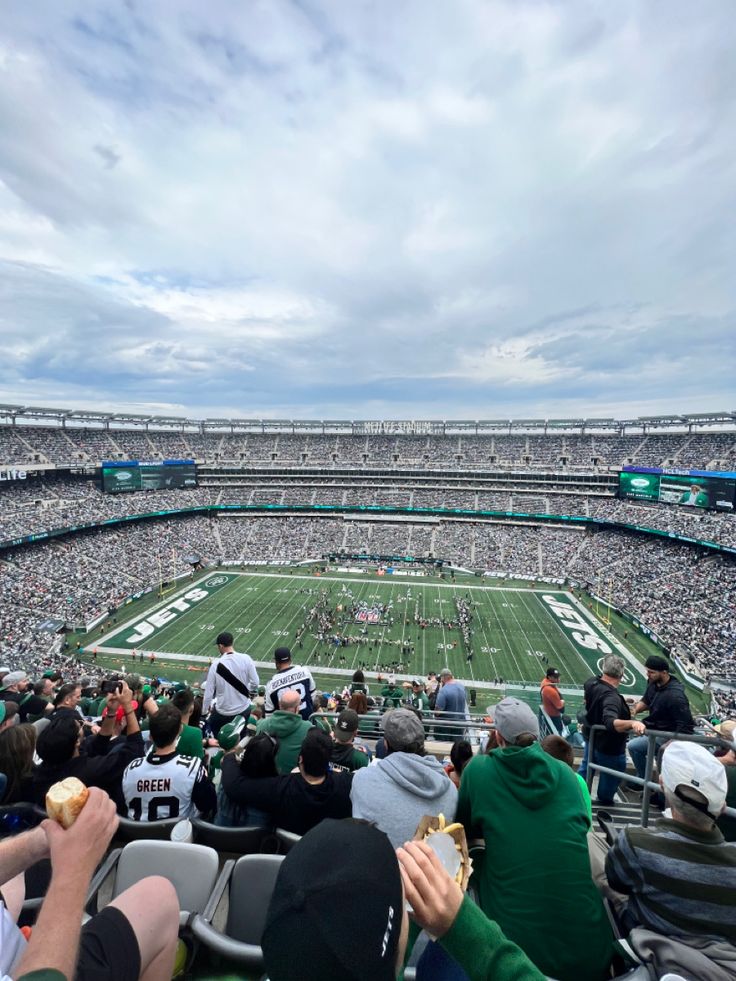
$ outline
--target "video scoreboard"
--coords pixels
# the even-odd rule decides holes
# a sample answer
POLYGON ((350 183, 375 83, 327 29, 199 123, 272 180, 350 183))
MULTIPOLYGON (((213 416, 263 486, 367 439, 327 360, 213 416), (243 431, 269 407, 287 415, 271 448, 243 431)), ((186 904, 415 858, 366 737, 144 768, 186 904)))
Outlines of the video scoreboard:
POLYGON ((733 512, 736 501, 736 472, 714 472, 695 470, 668 470, 628 466, 620 472, 618 497, 622 499, 665 503, 702 509, 733 512))
POLYGON ((164 490, 197 487, 196 465, 194 460, 165 460, 163 461, 103 461, 101 468, 101 488, 104 493, 116 493, 151 490, 164 490))

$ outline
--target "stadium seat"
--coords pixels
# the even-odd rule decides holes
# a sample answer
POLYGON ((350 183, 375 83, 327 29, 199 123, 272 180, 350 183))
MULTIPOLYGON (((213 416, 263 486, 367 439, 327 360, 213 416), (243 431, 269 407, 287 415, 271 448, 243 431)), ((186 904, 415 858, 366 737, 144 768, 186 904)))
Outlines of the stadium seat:
POLYGON ((618 830, 611 814, 604 810, 598 810, 596 816, 601 829, 605 835, 607 843, 609 847, 613 845, 618 835, 618 830))
POLYGON ((280 854, 284 855, 289 852, 292 847, 301 840, 301 836, 283 829, 278 828, 274 831, 279 844, 279 850, 280 854))
POLYGON ((263 852, 274 853, 278 850, 278 842, 273 832, 267 828, 259 827, 237 827, 231 828, 218 826, 198 818, 192 818, 191 822, 194 833, 194 841, 199 844, 211 847, 221 853, 227 853, 243 855, 263 852))
POLYGON ((36 736, 37 738, 46 727, 50 724, 50 720, 45 717, 39 719, 32 723, 32 724, 36 730, 36 736))
POLYGON ((218 877, 219 857, 214 849, 202 845, 167 841, 139 840, 128 843, 119 854, 115 870, 115 879, 112 895, 113 899, 125 890, 146 876, 159 875, 169 880, 176 890, 180 907, 180 924, 185 925, 191 914, 203 911, 207 906, 218 877))
POLYGON ((119 821, 119 825, 113 840, 117 843, 125 843, 140 840, 170 840, 171 832, 175 825, 179 822, 180 818, 172 818, 155 821, 136 821, 121 817, 119 821))
POLYGON ((195 938, 211 951, 238 964, 250 972, 262 972, 264 968, 263 953, 260 943, 263 932, 268 907, 283 857, 275 855, 245 855, 235 863, 229 881, 228 915, 224 934, 212 927, 212 921, 228 882, 223 873, 220 878, 205 911, 190 918, 189 926, 195 938))

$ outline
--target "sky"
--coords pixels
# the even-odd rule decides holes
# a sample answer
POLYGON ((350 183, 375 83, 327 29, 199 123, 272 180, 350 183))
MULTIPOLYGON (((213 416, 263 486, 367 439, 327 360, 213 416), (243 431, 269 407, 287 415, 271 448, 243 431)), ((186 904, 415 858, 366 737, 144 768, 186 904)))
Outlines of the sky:
POLYGON ((38 0, 4 5, 0 50, 0 402, 208 417, 386 419, 593 417, 736 409, 736 20, 732 0, 452 0, 330 0, 242 0, 38 0))

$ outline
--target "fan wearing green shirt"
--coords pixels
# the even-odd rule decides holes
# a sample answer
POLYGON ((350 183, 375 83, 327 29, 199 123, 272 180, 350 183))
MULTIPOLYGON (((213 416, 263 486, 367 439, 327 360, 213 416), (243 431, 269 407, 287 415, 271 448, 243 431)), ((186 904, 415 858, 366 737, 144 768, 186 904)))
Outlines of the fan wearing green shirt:
POLYGON ((195 704, 194 695, 190 688, 175 692, 171 701, 173 705, 179 709, 182 717, 182 728, 177 747, 177 751, 180 755, 197 757, 204 760, 204 749, 201 729, 189 724, 195 704))
POLYGON ((381 690, 380 693, 384 700, 384 707, 398 708, 401 704, 404 698, 404 693, 402 688, 396 684, 395 676, 389 676, 387 683, 381 690))

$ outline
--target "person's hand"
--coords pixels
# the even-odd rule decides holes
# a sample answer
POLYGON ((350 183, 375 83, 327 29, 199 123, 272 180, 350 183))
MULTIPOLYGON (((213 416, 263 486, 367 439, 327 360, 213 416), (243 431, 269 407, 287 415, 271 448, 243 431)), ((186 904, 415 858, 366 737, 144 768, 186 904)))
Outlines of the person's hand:
POLYGON ((637 735, 643 735, 646 731, 646 727, 642 721, 632 721, 631 730, 637 735))
POLYGON ((127 712, 130 709, 133 693, 125 681, 118 682, 120 687, 119 699, 120 703, 127 712))
POLYGON ((448 875, 434 851, 423 841, 413 841, 396 850, 406 897, 413 910, 413 919, 434 937, 440 938, 449 930, 457 915, 463 900, 463 893, 458 884, 448 875))
POLYGON ((52 870, 56 874, 72 876, 82 874, 90 878, 103 857, 119 823, 115 805, 107 793, 99 788, 90 787, 87 801, 71 828, 65 830, 54 820, 45 820, 41 826, 48 841, 52 870))

